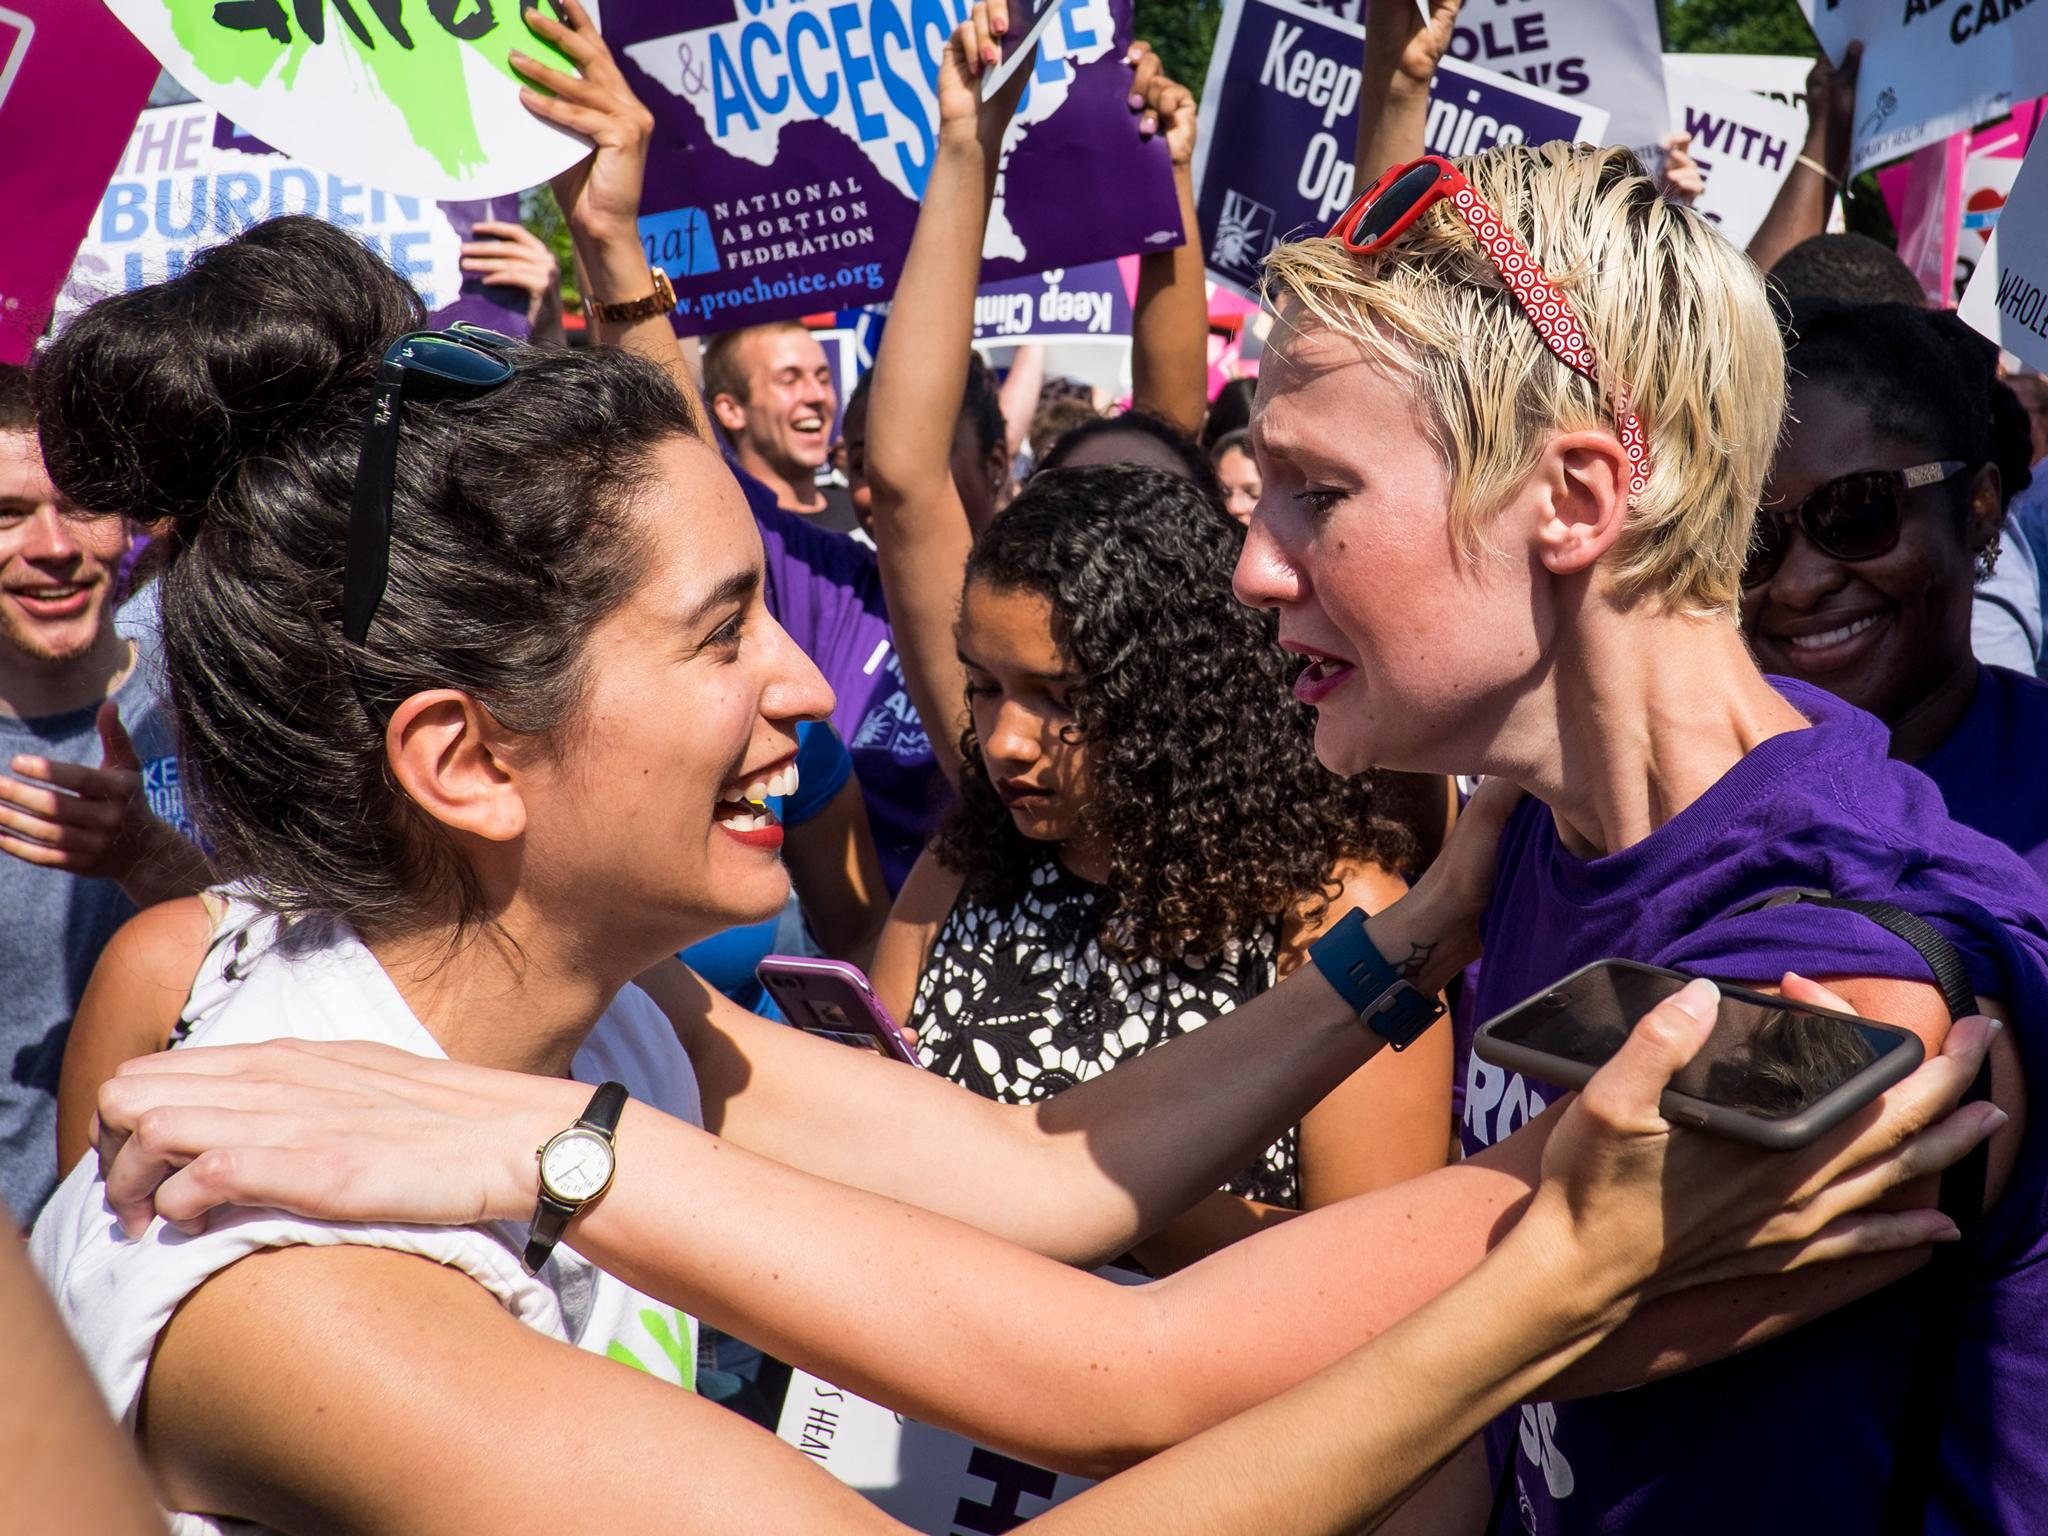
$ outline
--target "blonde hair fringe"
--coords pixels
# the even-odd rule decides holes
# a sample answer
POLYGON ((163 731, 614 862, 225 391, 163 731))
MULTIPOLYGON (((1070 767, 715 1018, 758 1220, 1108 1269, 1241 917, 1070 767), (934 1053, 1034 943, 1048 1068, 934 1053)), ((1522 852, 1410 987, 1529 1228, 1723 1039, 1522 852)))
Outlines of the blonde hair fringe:
POLYGON ((1387 252, 1364 257, 1325 237, 1282 243, 1265 260, 1265 296, 1284 321, 1309 318, 1360 343, 1375 362, 1413 387, 1452 477, 1450 528, 1458 550, 1474 560, 1493 548, 1490 527, 1554 433, 1615 429, 1610 394, 1620 384, 1645 427, 1652 461, 1649 485, 1603 565, 1616 602, 1652 598, 1670 611, 1705 616, 1733 613, 1763 480, 1775 448, 1785 405, 1785 356, 1760 273, 1706 218, 1661 197, 1631 152, 1559 143, 1498 148, 1454 162, 1571 300, 1594 350, 1608 398, 1550 353, 1476 240, 1447 203, 1432 209, 1387 252))

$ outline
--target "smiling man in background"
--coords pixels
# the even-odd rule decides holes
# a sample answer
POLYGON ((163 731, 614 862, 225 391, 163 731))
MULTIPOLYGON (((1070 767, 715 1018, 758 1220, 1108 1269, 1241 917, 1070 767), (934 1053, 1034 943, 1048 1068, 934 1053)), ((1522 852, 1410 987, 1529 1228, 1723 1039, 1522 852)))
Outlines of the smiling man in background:
POLYGON ((799 321, 785 321, 740 329, 710 338, 704 349, 704 394, 720 430, 739 466, 767 486, 783 509, 811 518, 816 526, 850 534, 860 526, 845 487, 819 484, 817 476, 829 457, 838 405, 832 373, 822 346, 799 321))
POLYGON ((140 907, 202 889, 210 877, 204 858, 185 835, 172 723, 162 698, 153 648, 116 633, 112 578, 129 539, 123 519, 77 509, 56 492, 42 460, 27 379, 21 368, 0 366, 0 853, 0 934, 0 1191, 15 1221, 31 1221, 56 1181, 55 1092, 71 1020, 97 957, 114 933, 140 907))

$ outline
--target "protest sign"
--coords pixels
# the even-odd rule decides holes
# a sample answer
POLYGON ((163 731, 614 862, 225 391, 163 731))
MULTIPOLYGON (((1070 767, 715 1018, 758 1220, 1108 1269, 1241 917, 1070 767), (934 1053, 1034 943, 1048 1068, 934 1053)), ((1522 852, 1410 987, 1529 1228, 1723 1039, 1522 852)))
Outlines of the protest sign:
POLYGON ((1801 5, 1829 57, 1840 63, 1851 40, 1865 44, 1857 79, 1852 172, 1900 157, 1923 146, 2005 114, 2019 102, 2048 91, 2048 6, 2016 0, 1801 0, 1801 5))
POLYGON ((1806 80, 1815 60, 1799 55, 1668 53, 1664 55, 1667 82, 1673 72, 1732 86, 1765 96, 1805 113, 1807 109, 1806 80))
POLYGON ((157 78, 157 63, 104 9, 72 0, 14 0, 0 12, 0 187, 0 201, 11 213, 8 239, 0 244, 0 362, 19 364, 28 361, 106 183, 157 78))
MULTIPOLYGON (((1247 295, 1255 293, 1260 263, 1275 243, 1302 229, 1321 233, 1352 199, 1363 28, 1292 0, 1227 0, 1201 101, 1195 168, 1197 208, 1211 275, 1220 284, 1247 295)), ((1431 154, 1461 155, 1502 143, 1578 140, 1600 143, 1607 128, 1607 113, 1584 99, 1567 98, 1446 58, 1432 88, 1424 143, 1431 154)))
MULTIPOLYGON (((1465 0, 1449 45, 1448 57, 1602 109, 1608 114, 1605 139, 1595 140, 1644 150, 1655 146, 1667 131, 1656 0, 1465 0)), ((1331 0, 1317 9, 1363 26, 1365 0, 1331 0)), ((1428 6, 1420 4, 1427 25, 1428 6)))
POLYGON ((1132 314, 1130 296, 1117 261, 1105 261, 982 285, 976 296, 974 342, 1005 347, 1035 342, 1093 341, 1127 343, 1131 335, 1132 314))
POLYGON ((2024 156, 2048 108, 2048 97, 2018 106, 2009 117, 1967 134, 1958 134, 1922 147, 1906 160, 1880 169, 1876 177, 1898 234, 1898 251, 1934 304, 1956 304, 1981 259, 2024 156))
POLYGON ((778 1435, 903 1524, 931 1536, 967 1536, 1006 1531, 1090 1486, 1086 1480, 1040 1468, 893 1412, 794 1369, 778 1423, 778 1435))
POLYGON ((287 213, 319 216, 359 236, 419 290, 429 309, 521 334, 526 330, 526 297, 465 282, 459 266, 459 245, 479 219, 518 220, 518 198, 441 204, 375 189, 306 167, 242 132, 203 102, 144 110, 109 181, 58 303, 60 318, 98 298, 177 276, 198 252, 231 238, 261 219, 287 213))
POLYGON ((1958 314, 1968 324, 2037 370, 2048 371, 2048 147, 2048 135, 2037 136, 2014 182, 1959 306, 1958 314))
POLYGON ((1666 74, 1673 130, 1692 135, 1691 152, 1703 175, 1706 187, 1693 206, 1719 226, 1723 234, 1738 247, 1747 247, 1800 154, 1808 124, 1804 112, 1753 91, 1672 69, 1666 74))
POLYGON ((518 0, 226 0, 104 0, 107 5, 182 84, 232 120, 316 170, 417 197, 474 199, 514 193, 546 180, 590 153, 590 144, 535 117, 518 101, 519 82, 506 57, 514 49, 566 69, 574 67, 521 22, 518 0))
POLYGON ((1465 0, 1450 43, 1449 57, 1606 109, 1609 117, 1603 142, 1651 151, 1669 130, 1656 0, 1465 0))
MULTIPOLYGON (((727 0, 608 0, 607 34, 632 84, 658 118, 640 224, 652 260, 666 269, 678 292, 677 329, 694 334, 884 300, 896 282, 936 151, 936 81, 947 34, 969 11, 968 0, 797 0, 735 17, 727 0)), ((984 280, 997 280, 1180 243, 1182 237, 1165 140, 1140 140, 1129 104, 1130 0, 1068 0, 1046 32, 1007 140, 984 247, 984 280)))

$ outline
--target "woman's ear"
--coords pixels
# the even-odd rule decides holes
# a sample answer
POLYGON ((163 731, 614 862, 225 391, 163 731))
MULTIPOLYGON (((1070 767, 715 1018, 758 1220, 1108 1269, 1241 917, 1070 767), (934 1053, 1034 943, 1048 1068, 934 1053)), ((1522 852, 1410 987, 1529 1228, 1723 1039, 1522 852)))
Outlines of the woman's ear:
POLYGON ((516 775, 504 751, 505 731, 483 706, 466 693, 445 689, 421 692, 406 699, 393 714, 386 731, 387 762, 402 791, 420 810, 448 828, 492 842, 510 842, 526 830, 527 812, 516 775))
POLYGON ((1537 553, 1546 569, 1556 575, 1574 575, 1588 570, 1616 543, 1623 529, 1628 509, 1629 463, 1622 445, 1611 434, 1593 431, 1557 434, 1544 448, 1526 486, 1534 496, 1533 531, 1537 553))
POLYGON ((1974 556, 1989 547, 2002 528, 2005 516, 2005 501, 2000 470, 1995 463, 1986 463, 1975 476, 1969 487, 1969 549, 1974 556))

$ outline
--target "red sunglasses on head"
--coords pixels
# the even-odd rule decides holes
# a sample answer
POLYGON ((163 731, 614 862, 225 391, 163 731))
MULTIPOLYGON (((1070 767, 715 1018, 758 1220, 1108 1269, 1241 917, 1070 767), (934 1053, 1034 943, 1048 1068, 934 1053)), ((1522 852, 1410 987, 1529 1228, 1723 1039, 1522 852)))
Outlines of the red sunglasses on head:
MULTIPOLYGON (((1602 389, 1595 354, 1570 302, 1521 241, 1449 160, 1436 155, 1387 169, 1338 219, 1328 234, 1356 253, 1371 254, 1384 250, 1439 202, 1448 201, 1476 238, 1549 350, 1562 362, 1602 389)), ((1619 436, 1630 465, 1629 505, 1636 506, 1646 489, 1650 472, 1647 435, 1620 388, 1613 390, 1613 410, 1619 436)))

